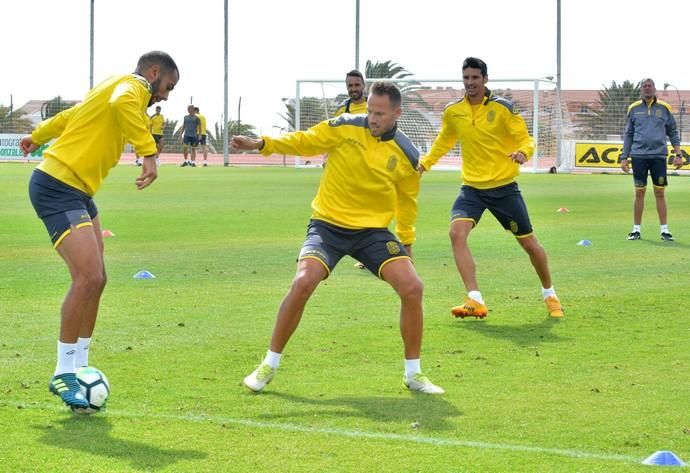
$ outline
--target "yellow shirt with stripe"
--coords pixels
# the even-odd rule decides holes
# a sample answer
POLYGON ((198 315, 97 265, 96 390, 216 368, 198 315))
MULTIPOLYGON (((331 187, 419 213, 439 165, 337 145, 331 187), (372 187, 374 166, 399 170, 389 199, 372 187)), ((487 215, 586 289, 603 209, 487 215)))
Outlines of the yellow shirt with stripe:
POLYGON ((92 89, 80 103, 39 124, 32 133, 32 141, 38 145, 57 138, 44 152, 44 159, 37 168, 57 179, 90 195, 95 195, 111 168, 118 163, 126 142, 130 142, 138 156, 150 156, 156 154, 156 144, 150 132, 146 109, 151 97, 150 84, 137 73, 110 77, 92 89))
POLYGON ((337 117, 345 113, 356 114, 368 114, 367 103, 366 99, 360 103, 354 103, 351 98, 348 98, 338 106, 334 116, 337 117))
POLYGON ((519 174, 519 165, 510 158, 511 153, 521 151, 528 159, 533 155, 535 146, 523 119, 515 110, 513 105, 510 101, 494 95, 490 90, 486 89, 484 100, 477 106, 473 106, 464 98, 448 105, 443 113, 442 127, 430 151, 420 162, 427 171, 459 141, 462 157, 462 178, 464 184, 480 189, 489 189, 512 183, 519 174))
POLYGON ((155 114, 149 119, 151 133, 155 135, 163 135, 164 129, 165 120, 162 114, 155 114))
POLYGON ((200 122, 197 135, 207 135, 207 122, 205 116, 199 113, 195 115, 199 118, 200 122))
POLYGON ((348 229, 387 228, 394 218, 396 222, 395 232, 403 244, 412 244, 415 240, 415 226, 417 211, 417 197, 419 190, 419 177, 417 171, 419 152, 411 142, 397 127, 380 137, 372 137, 366 116, 345 114, 337 118, 322 122, 307 130, 291 133, 275 138, 263 136, 264 144, 261 153, 267 156, 274 153, 304 156, 311 156, 329 153, 328 165, 324 170, 317 194, 311 204, 312 218, 322 220, 348 229))

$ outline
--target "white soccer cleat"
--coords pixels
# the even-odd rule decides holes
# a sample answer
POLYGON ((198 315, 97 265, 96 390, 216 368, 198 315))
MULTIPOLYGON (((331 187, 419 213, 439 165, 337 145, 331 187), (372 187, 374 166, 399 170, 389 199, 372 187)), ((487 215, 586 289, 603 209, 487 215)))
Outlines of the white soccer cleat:
POLYGON ((445 392, 443 388, 435 385, 425 376, 421 373, 416 373, 411 379, 406 376, 403 377, 403 382, 404 386, 410 390, 426 394, 442 394, 445 392))
POLYGON ((252 373, 245 377, 243 383, 249 389, 255 392, 261 392, 266 385, 270 383, 277 369, 273 369, 267 363, 261 363, 252 373))

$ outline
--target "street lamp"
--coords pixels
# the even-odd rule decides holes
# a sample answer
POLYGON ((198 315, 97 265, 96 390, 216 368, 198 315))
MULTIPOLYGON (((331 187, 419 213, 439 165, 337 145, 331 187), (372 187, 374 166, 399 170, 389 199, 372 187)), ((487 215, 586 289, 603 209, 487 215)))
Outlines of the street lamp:
POLYGON ((683 117, 685 109, 685 101, 680 99, 681 97, 678 89, 675 85, 668 83, 664 83, 664 92, 670 87, 675 89, 677 94, 679 105, 679 131, 680 139, 682 142, 683 126, 683 117))

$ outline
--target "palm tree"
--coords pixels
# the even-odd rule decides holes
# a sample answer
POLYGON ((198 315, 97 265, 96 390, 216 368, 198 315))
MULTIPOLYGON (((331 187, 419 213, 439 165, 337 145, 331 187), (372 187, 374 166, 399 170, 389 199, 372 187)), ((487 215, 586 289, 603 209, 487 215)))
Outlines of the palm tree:
MULTIPOLYGON (((300 97, 300 129, 304 130, 332 117, 337 109, 337 101, 325 101, 321 98, 315 97, 300 97)), ((295 98, 283 98, 282 100, 286 108, 286 114, 278 114, 287 123, 289 132, 295 130, 296 123, 295 98)))
POLYGON ((367 60, 365 67, 365 76, 369 79, 387 79, 397 84, 403 97, 403 113, 398 123, 400 128, 423 153, 427 151, 435 136, 437 128, 432 119, 431 106, 427 104, 419 93, 423 88, 422 84, 409 78, 414 75, 403 67, 389 60, 382 62, 374 62, 367 60))
POLYGON ((20 110, 12 110, 8 107, 0 105, 0 133, 10 133, 23 134, 30 133, 33 128, 32 122, 24 116, 24 112, 20 110))
POLYGON ((621 135, 624 130, 627 117, 627 108, 633 102, 640 99, 640 90, 639 85, 627 80, 620 84, 612 81, 610 86, 606 87, 599 92, 598 106, 588 116, 583 118, 582 123, 582 127, 588 139, 604 139, 608 135, 621 135))
MULTIPOLYGON (((248 123, 240 122, 231 119, 227 124, 228 138, 229 139, 236 135, 242 135, 254 138, 259 138, 255 131, 256 127, 248 123)), ((208 140, 209 148, 215 153, 221 153, 223 150, 223 130, 219 123, 216 122, 214 126, 215 130, 215 133, 208 133, 208 140)))

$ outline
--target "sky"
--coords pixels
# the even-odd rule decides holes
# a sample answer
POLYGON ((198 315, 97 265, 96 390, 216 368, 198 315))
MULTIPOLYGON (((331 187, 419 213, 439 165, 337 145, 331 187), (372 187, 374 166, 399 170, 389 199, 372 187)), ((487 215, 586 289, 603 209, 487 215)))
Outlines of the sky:
MULTIPOLYGON (((397 62, 420 79, 459 79, 462 60, 468 56, 480 57, 488 63, 489 78, 537 78, 556 75, 556 0, 360 0, 360 70, 367 60, 397 62)), ((281 97, 294 97, 296 79, 344 79, 345 72, 355 67, 355 0, 229 0, 229 118, 236 119, 240 96, 242 122, 253 123, 262 134, 276 134, 285 123, 278 114, 284 112, 281 97)), ((139 55, 158 48, 171 54, 180 68, 180 82, 162 107, 165 118, 181 120, 191 100, 207 117, 209 130, 223 118, 223 65, 224 16, 223 0, 95 0, 94 84, 111 75, 133 71, 139 55)), ((690 89, 690 75, 685 61, 690 3, 686 0, 562 0, 562 88, 567 89, 599 89, 611 83, 653 77, 661 90, 666 81, 681 89, 690 89)), ((2 0, 2 52, 0 59, 0 104, 18 107, 32 99, 49 99, 58 95, 66 99, 81 99, 89 89, 90 0, 2 0)))

